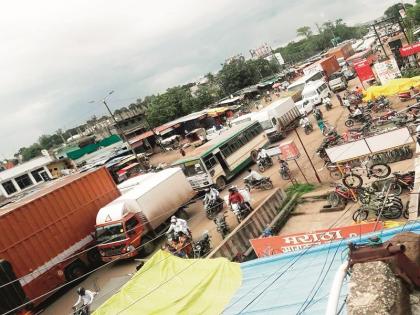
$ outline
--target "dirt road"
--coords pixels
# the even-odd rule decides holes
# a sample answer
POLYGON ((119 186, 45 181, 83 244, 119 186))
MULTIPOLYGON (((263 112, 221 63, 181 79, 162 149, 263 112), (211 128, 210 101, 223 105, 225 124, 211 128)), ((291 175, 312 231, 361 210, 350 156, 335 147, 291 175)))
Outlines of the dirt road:
MULTIPOLYGON (((125 261, 112 264, 92 274, 80 284, 86 288, 100 291, 93 308, 103 303, 127 281, 135 271, 136 261, 125 261)), ((310 158, 313 162, 322 182, 320 185, 317 181, 315 174, 303 149, 297 138, 296 134, 292 131, 285 140, 294 140, 301 153, 301 157, 297 161, 309 182, 317 185, 319 190, 329 190, 333 181, 326 169, 323 169, 323 161, 316 156, 315 152, 323 137, 315 122, 315 118, 311 117, 314 127, 314 131, 306 136, 301 128, 297 129, 310 158)), ((299 207, 283 229, 281 233, 286 233, 312 231, 318 229, 328 228, 332 223, 342 216, 342 212, 318 213, 322 203, 314 203, 299 207)), ((217 246, 222 240, 218 234, 214 223, 206 218, 201 202, 197 202, 189 206, 188 211, 191 217, 189 224, 195 238, 199 238, 204 231, 208 231, 212 238, 213 247, 217 246)), ((344 122, 348 114, 346 109, 342 108, 334 96, 332 110, 327 112, 322 105, 321 109, 328 124, 336 126, 340 134, 346 129, 344 122)), ((75 289, 71 289, 53 303, 45 310, 44 314, 70 314, 72 304, 76 299, 75 289)), ((281 179, 278 173, 279 166, 276 160, 274 166, 267 170, 263 175, 270 176, 275 187, 285 188, 292 183, 281 179)), ((152 157, 152 163, 157 164, 161 162, 170 163, 180 158, 179 152, 173 151, 163 154, 159 154, 152 157)), ((392 164, 392 171, 403 171, 413 169, 413 164, 411 160, 408 160, 392 164)), ((252 206, 257 206, 271 191, 252 191, 252 206)), ((300 183, 304 183, 305 179, 298 169, 295 163, 291 162, 290 167, 293 174, 300 183)), ((227 221, 232 230, 238 224, 231 211, 227 211, 228 215, 227 221)), ((351 224, 351 210, 339 222, 340 226, 351 224)), ((231 183, 243 187, 243 179, 246 175, 246 171, 238 177, 231 183)), ((408 103, 400 104, 392 98, 395 109, 406 107, 408 103)), ((356 86, 359 82, 353 79, 350 83, 350 87, 356 86)), ((221 195, 226 195, 226 189, 221 195)))

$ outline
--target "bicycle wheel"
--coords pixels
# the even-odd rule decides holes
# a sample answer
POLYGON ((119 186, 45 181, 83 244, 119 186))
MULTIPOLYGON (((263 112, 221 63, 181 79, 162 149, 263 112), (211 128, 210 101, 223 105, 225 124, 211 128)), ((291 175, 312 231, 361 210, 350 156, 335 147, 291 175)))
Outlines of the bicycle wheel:
POLYGON ((399 196, 401 194, 402 190, 402 188, 400 184, 395 182, 390 184, 389 193, 390 195, 399 196))
POLYGON ((337 180, 342 179, 343 175, 342 174, 339 170, 331 170, 330 173, 330 177, 335 180, 337 180))
POLYGON ((383 209, 382 214, 383 217, 387 219, 396 219, 401 217, 402 213, 402 209, 399 207, 394 206, 390 206, 390 207, 383 209))
POLYGON ((409 219, 409 200, 408 202, 407 200, 406 205, 404 209, 403 216, 405 219, 409 219))
POLYGON ((358 188, 362 186, 363 182, 363 181, 362 177, 356 174, 348 174, 344 176, 342 181, 344 185, 348 188, 358 188))
POLYGON ((372 166, 371 166, 369 170, 373 177, 380 178, 386 178, 391 173, 391 169, 389 165, 385 164, 376 164, 372 166))
POLYGON ((362 204, 369 204, 371 198, 369 193, 364 191, 365 190, 361 189, 357 191, 357 193, 359 200, 362 204))
POLYGON ((329 194, 327 198, 328 201, 332 207, 336 207, 340 204, 341 200, 341 198, 337 193, 333 192, 329 194))
POLYGON ((357 222, 365 221, 367 220, 369 213, 368 209, 360 208, 353 213, 352 217, 353 221, 359 223, 357 222))

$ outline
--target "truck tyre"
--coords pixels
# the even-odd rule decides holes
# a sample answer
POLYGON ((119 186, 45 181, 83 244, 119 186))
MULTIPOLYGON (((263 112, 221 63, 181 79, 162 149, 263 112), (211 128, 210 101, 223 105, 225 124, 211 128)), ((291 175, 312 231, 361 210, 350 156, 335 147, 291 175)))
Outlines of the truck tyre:
POLYGON ((216 186, 219 191, 222 191, 226 186, 226 179, 222 176, 221 176, 217 178, 216 182, 216 186))
POLYGON ((145 257, 153 253, 155 249, 156 246, 154 242, 152 237, 148 235, 146 235, 142 237, 142 241, 139 252, 140 256, 145 257))
POLYGON ((87 258, 90 265, 91 266, 93 267, 97 267, 101 265, 102 263, 101 255, 100 254, 97 248, 95 248, 97 247, 93 248, 87 252, 87 258))
POLYGON ((81 261, 77 260, 68 266, 65 270, 65 276, 67 280, 67 281, 71 281, 81 277, 86 273, 86 267, 81 261))
POLYGON ((180 218, 184 220, 188 220, 190 217, 188 213, 186 212, 184 208, 180 208, 180 210, 179 208, 176 214, 176 217, 180 218))

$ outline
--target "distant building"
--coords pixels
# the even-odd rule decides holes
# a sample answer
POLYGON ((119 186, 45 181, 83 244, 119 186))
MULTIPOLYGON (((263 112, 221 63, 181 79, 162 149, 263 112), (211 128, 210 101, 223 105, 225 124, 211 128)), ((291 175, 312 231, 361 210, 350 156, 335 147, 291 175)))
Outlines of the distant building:
POLYGON ((53 177, 47 166, 53 161, 53 158, 49 156, 42 156, 18 165, 10 169, 8 169, 0 173, 0 192, 6 197, 12 196, 32 187, 52 179, 53 177))

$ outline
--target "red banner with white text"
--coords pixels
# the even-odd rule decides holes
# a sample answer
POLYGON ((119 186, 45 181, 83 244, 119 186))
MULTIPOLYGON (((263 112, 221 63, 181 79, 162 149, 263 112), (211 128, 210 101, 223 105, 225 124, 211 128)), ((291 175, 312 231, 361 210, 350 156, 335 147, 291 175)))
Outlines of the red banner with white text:
MULTIPOLYGON (((372 232, 375 226, 375 222, 372 223, 360 224, 324 230, 319 230, 314 232, 300 233, 262 238, 255 239, 251 239, 250 242, 258 257, 262 257, 295 251, 316 245, 324 244, 329 242, 358 236, 372 232)), ((380 230, 384 227, 379 221, 376 230, 380 230)))

